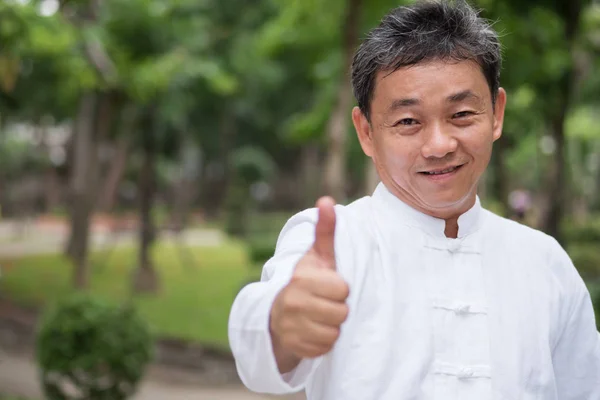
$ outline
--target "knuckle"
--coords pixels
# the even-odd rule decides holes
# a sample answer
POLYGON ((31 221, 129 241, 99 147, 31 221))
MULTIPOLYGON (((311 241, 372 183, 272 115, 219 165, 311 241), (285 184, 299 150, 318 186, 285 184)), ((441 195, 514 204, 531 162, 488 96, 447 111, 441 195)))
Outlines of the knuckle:
POLYGON ((343 281, 342 282, 340 285, 340 294, 345 298, 347 298, 348 297, 350 292, 350 288, 347 282, 343 281))
POLYGON ((343 304, 341 308, 340 309, 340 318, 342 322, 346 321, 349 315, 349 308, 347 304, 343 304))
POLYGON ((297 287, 304 287, 310 281, 312 276, 314 276, 314 270, 309 268, 300 268, 295 270, 292 276, 290 281, 290 285, 297 287))
POLYGON ((328 353, 333 350, 333 342, 332 344, 324 346, 320 349, 320 355, 323 355, 328 353))
POLYGON ((284 310, 284 311, 291 312, 297 311, 300 307, 300 302, 295 298, 298 296, 294 296, 292 292, 288 295, 283 297, 282 300, 282 306, 284 310))
POLYGON ((341 333, 339 328, 333 328, 331 333, 330 336, 330 341, 332 344, 336 342, 340 336, 340 332, 341 333))

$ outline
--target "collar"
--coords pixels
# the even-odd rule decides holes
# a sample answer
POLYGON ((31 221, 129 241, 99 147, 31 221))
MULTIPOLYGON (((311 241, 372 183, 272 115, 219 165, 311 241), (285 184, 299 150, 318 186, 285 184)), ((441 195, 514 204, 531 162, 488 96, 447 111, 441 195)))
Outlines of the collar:
MULTIPOLYGON (((434 237, 445 238, 445 220, 428 215, 410 206, 402 201, 392 193, 388 189, 383 183, 379 183, 372 196, 377 203, 383 206, 384 214, 390 212, 393 216, 390 221, 400 221, 405 224, 422 230, 434 237)), ((482 206, 478 195, 474 206, 464 213, 458 218, 458 238, 461 239, 473 233, 480 227, 482 206)))

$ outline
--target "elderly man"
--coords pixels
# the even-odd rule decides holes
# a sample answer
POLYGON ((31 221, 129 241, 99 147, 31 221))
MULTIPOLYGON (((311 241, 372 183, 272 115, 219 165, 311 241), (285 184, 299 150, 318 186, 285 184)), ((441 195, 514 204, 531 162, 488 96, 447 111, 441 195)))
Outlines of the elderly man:
POLYGON ((498 36, 466 3, 428 2, 394 9, 360 46, 353 62, 352 80, 358 105, 351 114, 363 151, 373 160, 382 182, 372 195, 345 206, 334 206, 332 198, 320 198, 317 207, 292 216, 282 231, 273 257, 264 267, 261 281, 245 287, 234 301, 229 322, 230 341, 242 382, 253 391, 280 394, 305 390, 309 399, 370 400, 436 399, 477 400, 600 400, 600 343, 589 293, 567 254, 553 238, 483 209, 476 194, 478 183, 489 162, 493 143, 501 137, 507 93, 498 85, 501 60, 498 36))

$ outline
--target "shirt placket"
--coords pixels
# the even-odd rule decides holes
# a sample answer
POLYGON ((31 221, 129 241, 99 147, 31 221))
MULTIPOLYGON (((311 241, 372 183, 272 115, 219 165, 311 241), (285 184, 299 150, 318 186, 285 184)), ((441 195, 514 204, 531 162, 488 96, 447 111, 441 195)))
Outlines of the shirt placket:
POLYGON ((489 334, 487 320, 487 303, 484 291, 481 255, 477 250, 474 238, 460 239, 452 239, 427 237, 425 241, 428 282, 428 286, 432 319, 433 351, 434 357, 431 371, 435 399, 451 400, 456 399, 464 400, 489 398, 490 375, 489 334))

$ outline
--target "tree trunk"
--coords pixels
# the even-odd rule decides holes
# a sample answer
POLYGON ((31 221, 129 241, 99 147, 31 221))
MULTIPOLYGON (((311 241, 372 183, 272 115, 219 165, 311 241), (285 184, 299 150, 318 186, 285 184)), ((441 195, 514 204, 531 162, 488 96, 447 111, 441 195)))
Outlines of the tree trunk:
POLYGON ((492 192, 492 196, 499 202, 502 208, 502 212, 506 215, 510 211, 509 200, 509 179, 505 161, 508 148, 508 139, 501 139, 495 142, 494 149, 491 162, 493 167, 492 192))
POLYGON ((572 0, 561 3, 556 12, 564 18, 564 27, 568 45, 568 53, 572 59, 569 65, 558 83, 558 92, 556 98, 556 108, 552 109, 549 117, 551 134, 556 146, 549 174, 548 191, 550 203, 543 220, 543 230, 561 243, 563 243, 560 227, 565 207, 565 194, 566 190, 565 171, 565 121, 571 102, 576 78, 574 64, 574 45, 580 23, 580 18, 583 5, 581 0, 572 0))
POLYGON ((72 168, 70 208, 71 218, 71 230, 67 249, 67 253, 74 263, 73 285, 77 288, 85 288, 87 284, 87 267, 88 237, 92 198, 89 187, 93 187, 94 165, 93 158, 95 154, 94 147, 94 121, 97 98, 96 93, 87 93, 81 98, 74 134, 74 160, 72 168))
MULTIPOLYGON (((103 190, 99 202, 99 208, 105 211, 110 211, 114 207, 116 200, 120 183, 126 170, 128 158, 130 151, 130 144, 132 136, 136 127, 138 116, 138 106, 133 104, 128 104, 121 113, 120 122, 120 126, 116 143, 116 154, 109 166, 104 183, 102 186, 103 190)), ((114 107, 110 110, 114 113, 114 107)))
POLYGON ((144 144, 143 161, 139 182, 140 227, 139 264, 133 280, 133 290, 137 293, 156 293, 159 288, 158 276, 152 262, 151 251, 156 235, 156 230, 153 219, 152 212, 154 196, 156 191, 156 148, 155 144, 154 131, 148 131, 149 136, 144 139, 146 143, 144 144))
POLYGON ((352 96, 351 83, 348 75, 351 65, 354 51, 358 41, 359 18, 363 0, 347 0, 347 12, 343 27, 343 51, 344 55, 343 72, 338 88, 335 105, 327 127, 328 152, 325 164, 325 192, 339 202, 346 202, 346 152, 349 123, 349 112, 352 102, 352 96))
POLYGON ((97 187, 99 171, 97 146, 99 139, 107 137, 110 127, 114 109, 111 96, 107 94, 88 93, 83 95, 74 133, 74 157, 72 169, 71 196, 71 231, 66 251, 75 264, 74 284, 78 287, 83 287, 87 285, 86 271, 90 225, 90 221, 96 200, 97 194, 97 187))
POLYGON ((548 234, 554 237, 560 242, 562 241, 560 227, 565 205, 565 153, 564 148, 565 144, 564 129, 565 118, 568 106, 565 99, 561 108, 551 121, 551 134, 555 144, 555 149, 549 170, 547 187, 549 203, 548 208, 544 217, 542 229, 548 234))
POLYGON ((45 189, 45 198, 44 205, 46 212, 51 212, 55 210, 59 205, 61 201, 61 183, 60 178, 55 167, 51 166, 46 170, 45 189))
MULTIPOLYGON (((193 202, 197 194, 197 182, 200 172, 201 156, 194 144, 185 139, 181 141, 180 150, 180 173, 174 187, 174 198, 173 202, 174 206, 171 223, 173 229, 178 231, 184 229, 187 225, 190 210, 193 202)), ((188 137, 184 133, 183 137, 188 137)))
POLYGON ((115 204, 119 186, 127 166, 127 160, 129 153, 129 138, 122 137, 118 139, 116 146, 116 154, 110 165, 101 194, 99 208, 104 211, 108 212, 113 208, 115 204))

